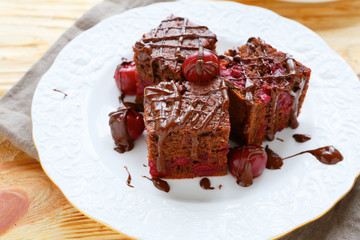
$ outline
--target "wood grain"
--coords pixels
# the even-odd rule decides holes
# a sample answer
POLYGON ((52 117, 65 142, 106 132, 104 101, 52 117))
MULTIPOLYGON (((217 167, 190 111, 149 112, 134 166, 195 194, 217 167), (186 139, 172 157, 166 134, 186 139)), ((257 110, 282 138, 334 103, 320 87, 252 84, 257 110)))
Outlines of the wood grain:
MULTIPOLYGON (((27 212, 8 230, 0 235, 0 239, 130 239, 126 236, 118 233, 86 217, 71 205, 59 190, 46 175, 38 162, 16 148, 4 137, 0 136, 0 190, 20 190, 26 192, 30 204, 27 212)), ((0 97, 19 80, 22 75, 40 58, 53 42, 87 10, 101 0, 0 0, 0 97)), ((345 0, 322 4, 303 4, 277 1, 243 0, 242 3, 264 7, 276 12, 283 16, 296 20, 318 33, 330 46, 346 60, 356 73, 360 75, 360 0, 345 0)))
POLYGON ((0 239, 92 239, 131 239, 124 235, 121 235, 107 227, 88 218, 73 207, 70 204, 60 191, 45 174, 38 162, 16 148, 4 138, 0 136, 0 190, 21 190, 27 193, 30 204, 29 209, 26 213, 14 226, 4 233, 0 234, 0 239))

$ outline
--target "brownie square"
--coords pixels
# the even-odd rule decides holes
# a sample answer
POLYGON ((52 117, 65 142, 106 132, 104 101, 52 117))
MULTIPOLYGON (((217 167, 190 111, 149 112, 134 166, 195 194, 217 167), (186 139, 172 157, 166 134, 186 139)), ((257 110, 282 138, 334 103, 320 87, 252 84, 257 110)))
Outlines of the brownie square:
POLYGON ((214 51, 217 40, 215 35, 205 26, 201 26, 191 22, 186 18, 171 15, 160 23, 158 27, 143 35, 141 39, 135 43, 133 47, 134 55, 134 61, 136 65, 139 81, 139 88, 142 89, 147 86, 158 83, 162 81, 168 81, 173 80, 178 81, 183 79, 181 68, 182 64, 189 55, 198 50, 200 45, 207 49, 214 51))
POLYGON ((273 140, 276 132, 288 127, 296 128, 298 125, 297 117, 300 113, 301 108, 308 88, 308 83, 310 78, 311 70, 297 61, 291 56, 277 50, 268 44, 264 43, 260 38, 250 38, 246 44, 235 49, 227 51, 224 55, 220 57, 221 67, 220 75, 226 79, 229 85, 231 134, 234 139, 242 144, 260 144, 266 140, 273 140))
POLYGON ((153 177, 170 178, 191 178, 203 176, 217 176, 227 174, 227 163, 228 143, 230 131, 230 121, 228 112, 229 102, 227 91, 227 87, 222 78, 218 78, 206 85, 197 85, 190 82, 177 83, 174 81, 164 82, 151 86, 145 88, 144 97, 144 113, 145 125, 147 133, 148 156, 149 160, 150 173, 153 177))

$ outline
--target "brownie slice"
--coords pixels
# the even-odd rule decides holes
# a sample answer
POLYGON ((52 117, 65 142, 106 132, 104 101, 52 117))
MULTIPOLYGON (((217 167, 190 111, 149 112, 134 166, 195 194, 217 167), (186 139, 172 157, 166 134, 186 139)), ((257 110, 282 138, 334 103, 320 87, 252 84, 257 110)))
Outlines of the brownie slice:
POLYGON ((206 85, 197 85, 190 82, 181 82, 176 83, 175 81, 164 82, 151 86, 145 88, 144 97, 144 105, 145 111, 144 116, 147 133, 148 156, 149 160, 150 173, 153 177, 170 178, 190 178, 204 176, 218 176, 227 174, 227 163, 228 143, 230 131, 230 123, 228 111, 229 103, 227 91, 227 87, 223 79, 218 78, 206 85))
POLYGON ((236 49, 227 51, 224 56, 220 57, 221 68, 220 75, 226 79, 230 87, 229 91, 230 107, 231 134, 234 139, 242 144, 260 144, 266 140, 273 140, 275 133, 287 127, 297 128, 298 124, 297 117, 298 116, 307 91, 311 70, 292 58, 292 56, 278 51, 258 38, 250 38, 246 44, 236 49))
POLYGON ((184 61, 189 55, 198 50, 200 45, 201 45, 205 48, 215 51, 215 46, 217 41, 216 36, 205 26, 201 26, 191 22, 187 18, 177 17, 171 14, 167 19, 163 20, 157 28, 153 29, 148 33, 144 34, 140 40, 136 42, 133 48, 135 62, 139 80, 139 87, 142 89, 147 86, 158 83, 162 81, 168 81, 173 80, 177 81, 182 80, 183 76, 182 75, 181 66, 184 61))

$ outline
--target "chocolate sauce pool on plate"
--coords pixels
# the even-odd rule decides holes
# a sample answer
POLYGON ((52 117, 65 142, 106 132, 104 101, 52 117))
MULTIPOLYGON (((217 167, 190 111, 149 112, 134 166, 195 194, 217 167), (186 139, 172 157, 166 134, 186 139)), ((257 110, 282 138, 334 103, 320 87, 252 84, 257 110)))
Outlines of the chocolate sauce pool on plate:
POLYGON ((67 96, 67 94, 62 91, 57 89, 53 89, 53 91, 61 93, 64 95, 64 100, 67 96))
POLYGON ((294 134, 292 137, 294 138, 296 142, 300 142, 300 143, 308 141, 311 139, 311 136, 306 134, 294 134))
POLYGON ((267 154, 268 158, 268 159, 266 167, 268 169, 280 169, 283 164, 283 159, 277 154, 268 147, 268 145, 266 145, 265 150, 267 154))
POLYGON ((131 176, 129 172, 127 167, 125 165, 124 167, 126 170, 128 174, 127 182, 127 186, 134 188, 135 187, 131 185, 131 176))
POLYGON ((170 187, 168 183, 164 180, 157 178, 150 178, 146 176, 142 176, 145 178, 153 182, 154 186, 158 189, 165 192, 169 192, 170 191, 170 187))
POLYGON ((332 165, 333 165, 343 160, 343 156, 341 154, 337 149, 332 146, 324 146, 326 147, 316 148, 318 149, 304 151, 294 155, 284 158, 283 160, 305 153, 309 153, 316 157, 320 162, 325 164, 332 165))
POLYGON ((208 190, 213 190, 214 188, 215 187, 211 187, 211 183, 209 179, 207 178, 202 178, 200 181, 200 185, 203 189, 208 190))
POLYGON ((343 160, 343 156, 341 154, 335 147, 331 146, 326 146, 311 150, 307 150, 290 156, 285 158, 282 158, 274 152, 273 152, 267 145, 265 149, 268 155, 268 160, 266 168, 271 169, 280 169, 283 164, 283 160, 291 158, 305 153, 309 153, 313 155, 315 157, 322 163, 330 165, 333 165, 343 160))

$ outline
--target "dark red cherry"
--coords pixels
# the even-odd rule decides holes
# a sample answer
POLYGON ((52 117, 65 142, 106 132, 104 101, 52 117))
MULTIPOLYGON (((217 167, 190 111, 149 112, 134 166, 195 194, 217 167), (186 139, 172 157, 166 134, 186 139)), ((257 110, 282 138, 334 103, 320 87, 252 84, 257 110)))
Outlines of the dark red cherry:
POLYGON ((214 53, 210 51, 205 49, 201 46, 199 50, 188 56, 188 58, 183 62, 182 67, 182 71, 184 76, 188 81, 198 83, 206 83, 214 78, 219 75, 219 61, 217 57, 214 53))
POLYGON ((234 177, 238 178, 240 177, 247 162, 250 162, 253 177, 255 178, 261 175, 266 167, 267 159, 267 155, 265 149, 258 145, 245 145, 245 146, 233 148, 229 153, 228 162, 230 172, 234 177))
POLYGON ((133 109, 129 109, 127 114, 126 119, 127 130, 130 138, 133 140, 137 139, 142 133, 143 132, 145 127, 144 123, 143 116, 134 110, 133 109))
POLYGON ((130 62, 124 62, 118 66, 115 72, 114 76, 116 84, 119 90, 123 93, 127 95, 136 95, 137 93, 137 83, 138 79, 136 71, 135 63, 132 61, 130 62))

